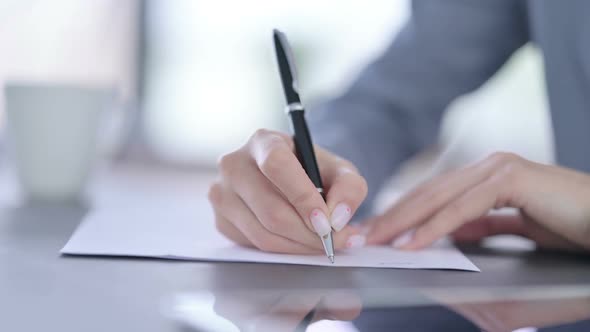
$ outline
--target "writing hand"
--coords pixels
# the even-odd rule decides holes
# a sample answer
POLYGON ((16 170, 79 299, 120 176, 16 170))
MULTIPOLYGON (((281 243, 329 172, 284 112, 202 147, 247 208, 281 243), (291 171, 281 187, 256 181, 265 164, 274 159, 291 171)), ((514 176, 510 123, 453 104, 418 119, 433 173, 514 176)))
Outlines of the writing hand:
POLYGON ((217 229, 227 237, 240 245, 254 247, 267 252, 307 254, 321 252, 323 248, 318 236, 322 236, 334 229, 334 245, 336 249, 352 246, 358 242, 352 241, 358 230, 346 225, 367 194, 367 184, 363 177, 359 175, 353 164, 316 146, 315 150, 326 193, 326 203, 295 156, 292 138, 282 133, 266 130, 258 130, 243 147, 222 157, 219 163, 221 179, 210 187, 209 199, 215 213, 217 229))

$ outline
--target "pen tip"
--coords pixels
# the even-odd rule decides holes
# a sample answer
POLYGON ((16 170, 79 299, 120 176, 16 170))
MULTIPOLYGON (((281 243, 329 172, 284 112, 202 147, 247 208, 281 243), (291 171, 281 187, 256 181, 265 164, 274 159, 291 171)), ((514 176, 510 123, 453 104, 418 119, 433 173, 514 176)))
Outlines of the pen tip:
POLYGON ((334 264, 334 256, 329 256, 329 259, 332 264, 334 264))

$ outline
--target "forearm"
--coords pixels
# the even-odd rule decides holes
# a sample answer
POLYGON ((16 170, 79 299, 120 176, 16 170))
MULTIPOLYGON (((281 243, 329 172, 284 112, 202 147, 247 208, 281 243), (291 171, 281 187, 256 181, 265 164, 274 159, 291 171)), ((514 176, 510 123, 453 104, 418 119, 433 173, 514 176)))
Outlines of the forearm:
POLYGON ((369 196, 361 212, 365 213, 385 180, 396 170, 400 163, 418 151, 436 140, 442 115, 447 106, 457 97, 477 88, 491 76, 515 50, 527 41, 527 34, 521 8, 524 2, 509 0, 490 0, 473 2, 464 0, 422 0, 413 2, 412 17, 385 52, 366 68, 343 95, 310 113, 310 125, 316 143, 353 162, 366 178, 369 185, 369 196))
POLYGON ((315 143, 352 162, 367 181, 369 190, 366 200, 357 213, 357 218, 363 218, 370 214, 375 197, 381 189, 383 184, 396 170, 400 164, 411 156, 423 146, 437 139, 438 123, 436 117, 428 121, 422 121, 419 129, 405 121, 400 109, 387 110, 375 104, 376 100, 363 100, 347 94, 324 105, 320 105, 309 113, 309 123, 315 143), (413 134, 408 132, 412 127, 415 132, 413 134), (421 131, 418 136, 415 131, 421 131))

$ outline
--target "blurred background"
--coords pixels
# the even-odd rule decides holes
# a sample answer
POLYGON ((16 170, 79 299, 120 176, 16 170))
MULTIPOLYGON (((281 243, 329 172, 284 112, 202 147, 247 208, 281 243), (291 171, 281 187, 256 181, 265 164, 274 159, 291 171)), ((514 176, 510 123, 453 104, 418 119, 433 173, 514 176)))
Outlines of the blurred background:
MULTIPOLYGON (((31 81, 107 86, 116 88, 116 105, 105 117, 100 139, 100 150, 107 159, 125 159, 203 171, 212 170, 218 157, 242 144, 254 130, 261 127, 284 130, 288 124, 283 113, 283 99, 272 51, 271 30, 276 27, 285 31, 292 42, 299 67, 302 95, 307 105, 339 94, 365 65, 379 54, 393 38, 410 13, 409 1, 312 1, 308 0, 288 1, 252 0, 247 2, 188 0, 112 0, 90 1, 64 0, 0 0, 0 82, 31 81)), ((396 181, 400 185, 410 185, 422 176, 457 166, 494 150, 514 150, 533 160, 552 162, 552 140, 545 98, 541 56, 532 46, 524 46, 494 78, 479 90, 452 103, 445 117, 440 142, 408 164, 396 181)), ((0 110, 0 131, 5 131, 6 124, 4 112, 0 110)), ((5 146, 5 135, 0 134, 1 145, 5 146)))

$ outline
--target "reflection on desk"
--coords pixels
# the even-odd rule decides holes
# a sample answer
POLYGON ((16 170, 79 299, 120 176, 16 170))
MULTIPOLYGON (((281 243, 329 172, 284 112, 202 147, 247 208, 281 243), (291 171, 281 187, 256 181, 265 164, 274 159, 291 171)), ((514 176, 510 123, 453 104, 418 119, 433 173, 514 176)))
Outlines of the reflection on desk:
MULTIPOLYGON (((349 290, 360 296, 363 305, 360 315, 345 327, 350 330, 352 322, 360 330, 380 331, 378 322, 390 327, 384 330, 410 331, 417 322, 423 324, 437 317, 447 317, 447 321, 469 323, 467 331, 480 330, 458 313, 433 301, 425 302, 426 295, 413 290, 451 290, 454 296, 465 293, 471 298, 479 292, 501 294, 505 300, 517 290, 562 291, 564 286, 583 289, 590 286, 590 256, 476 247, 464 247, 460 249, 484 272, 476 273, 436 270, 432 271, 354 268, 333 268, 271 264, 171 262, 162 260, 94 257, 60 257, 58 253, 89 209, 102 204, 117 204, 129 197, 144 197, 150 193, 167 193, 176 200, 199 207, 203 212, 201 220, 212 220, 206 196, 208 185, 214 175, 172 172, 121 165, 104 171, 95 184, 90 205, 66 204, 42 204, 20 201, 10 189, 10 182, 0 173, 0 285, 0 312, 5 313, 0 320, 0 331, 22 331, 99 332, 108 331, 179 332, 177 321, 163 315, 162 310, 171 315, 177 295, 210 294, 210 305, 207 310, 213 312, 213 295, 223 291, 231 298, 233 292, 243 290, 279 292, 318 292, 322 290, 349 290), (410 319, 418 303, 422 309, 421 319, 410 319), (398 323, 377 319, 372 317, 402 318, 398 323), (391 306, 392 301, 397 301, 398 306, 391 306), (389 313, 383 315, 378 307, 389 313)), ((328 331, 325 320, 312 324, 311 328, 328 331)), ((569 326, 582 326, 581 331, 590 331, 584 321, 569 326)), ((246 293, 237 305, 247 302, 250 295, 246 293)), ((257 310, 254 305, 260 302, 254 296, 252 310, 257 310)), ((437 299, 441 294, 436 292, 429 295, 437 299)), ((446 326, 446 321, 441 321, 438 326, 446 326)), ((341 323, 336 331, 344 331, 341 323)))
POLYGON ((561 331, 590 331, 590 287, 564 286, 553 288, 537 287, 523 288, 471 289, 467 288, 445 289, 376 289, 360 292, 347 289, 285 289, 215 290, 211 292, 201 292, 177 294, 167 304, 167 314, 187 329, 193 331, 408 331, 487 331, 494 332, 514 331, 525 328, 529 331, 538 328, 557 328, 561 331))

